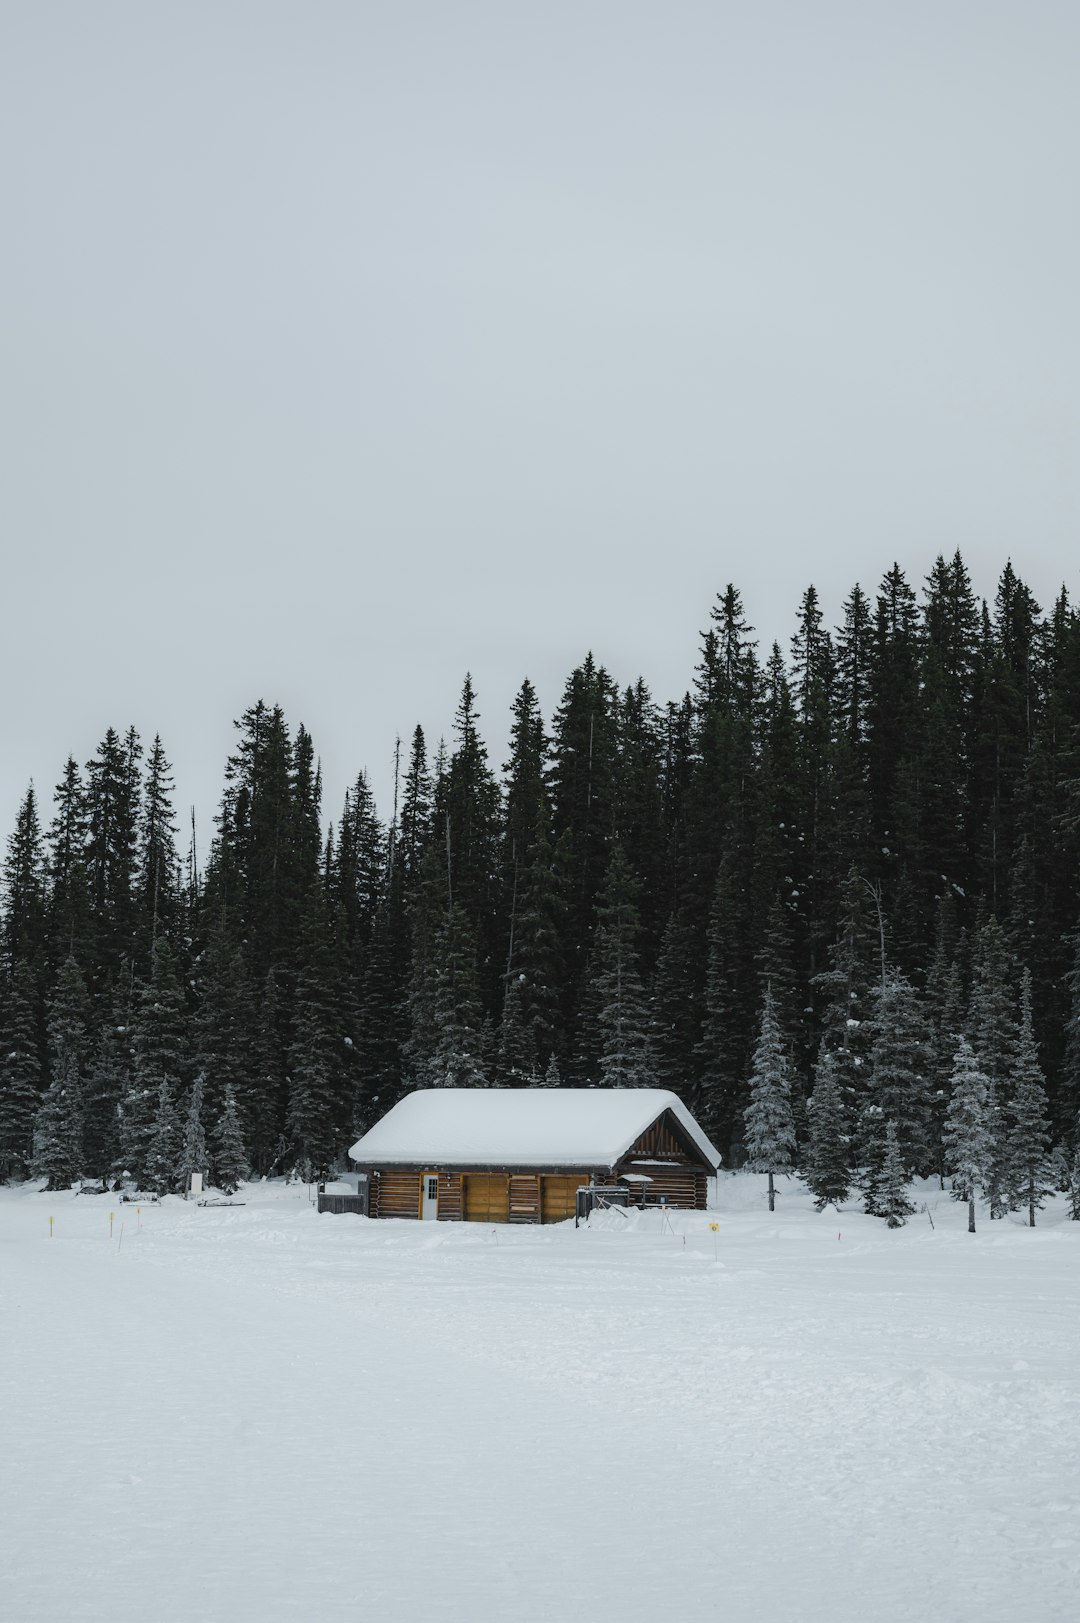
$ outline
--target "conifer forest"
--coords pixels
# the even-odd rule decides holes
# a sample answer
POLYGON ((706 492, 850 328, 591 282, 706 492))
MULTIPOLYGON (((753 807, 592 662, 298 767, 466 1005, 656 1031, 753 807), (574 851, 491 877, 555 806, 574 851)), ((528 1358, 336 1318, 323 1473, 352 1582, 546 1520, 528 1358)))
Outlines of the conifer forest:
POLYGON ((1065 593, 1044 610, 1009 563, 984 602, 958 553, 915 583, 895 566, 873 592, 852 588, 837 627, 827 627, 812 586, 799 601, 788 648, 761 649, 735 586, 708 606, 689 693, 666 701, 587 658, 568 677, 553 715, 544 716, 528 679, 515 696, 506 765, 489 759, 477 695, 466 676, 448 740, 401 740, 394 806, 376 808, 363 771, 339 808, 322 806, 317 744, 302 724, 260 699, 240 717, 205 858, 179 808, 165 742, 117 728, 61 768, 50 800, 29 788, 5 848, 0 979, 0 1178, 131 1180, 142 1189, 177 1190, 203 1165, 226 1190, 252 1173, 307 1176, 342 1165, 349 1143, 408 1089, 449 1086, 665 1086, 686 1100, 732 1167, 801 1171, 822 1205, 856 1194, 891 1223, 903 1221, 909 1179, 941 1174, 958 1198, 1035 1215, 1049 1190, 1071 1188, 1080 1215, 1077 1120, 1080 1103, 1080 616, 1065 593))

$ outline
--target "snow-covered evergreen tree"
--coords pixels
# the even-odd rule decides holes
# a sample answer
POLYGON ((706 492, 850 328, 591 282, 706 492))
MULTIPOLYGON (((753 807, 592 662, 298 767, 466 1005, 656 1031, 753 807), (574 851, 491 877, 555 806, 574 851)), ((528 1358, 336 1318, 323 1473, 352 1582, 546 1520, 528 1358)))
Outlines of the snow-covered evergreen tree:
POLYGON ((770 1212, 775 1210, 774 1173, 788 1171, 793 1163, 795 1148, 794 1125, 790 1099, 791 1063, 783 1042, 771 989, 767 985, 763 998, 759 1037, 755 1047, 749 1083, 750 1101, 744 1114, 748 1170, 768 1173, 768 1196, 770 1212))
POLYGON ((227 1195, 233 1195, 241 1183, 247 1179, 250 1170, 232 1084, 226 1086, 224 1108, 213 1131, 213 1178, 217 1186, 227 1195))
POLYGON ((884 1150, 884 1127, 887 1122, 894 1124, 902 1162, 908 1175, 929 1172, 934 1158, 930 1141, 932 1045, 931 1031, 913 987, 904 976, 892 972, 875 992, 871 1051, 870 1101, 862 1119, 862 1157, 872 1177, 876 1175, 884 1150))
POLYGON ((184 1119, 180 1155, 177 1167, 178 1184, 181 1192, 185 1193, 190 1189, 192 1173, 208 1174, 209 1157, 203 1121, 205 1078, 200 1071, 196 1076, 189 1094, 184 1119))
POLYGON ((1021 1014, 1014 1051, 1011 1080, 1012 1126, 1009 1137, 1008 1158, 1011 1202, 1015 1206, 1027 1206, 1029 1226, 1035 1227, 1035 1213, 1054 1190, 1050 1173, 1050 1130, 1046 1089, 1033 1031, 1031 975, 1026 969, 1022 979, 1021 1014))
POLYGON ((33 1124, 41 1099, 41 1059, 37 1034, 37 993, 33 973, 27 964, 19 964, 14 973, 0 977, 0 1179, 24 1178, 31 1173, 33 1124))
POLYGON ((88 1006, 85 984, 76 962, 68 957, 59 973, 57 991, 48 1009, 48 1037, 51 1080, 35 1120, 34 1173, 47 1179, 46 1189, 67 1188, 83 1172, 83 1116, 84 1108, 83 1069, 86 1057, 88 1006))
POLYGON ((500 1025, 496 1069, 498 1081, 501 1086, 535 1086, 539 1078, 535 1036, 526 1016, 524 995, 526 978, 523 972, 512 976, 505 994, 502 1018, 500 1025))
POLYGON ((890 1228, 902 1226, 915 1209, 907 1193, 907 1179, 895 1124, 888 1122, 885 1128, 883 1158, 866 1208, 871 1214, 884 1218, 890 1228))
POLYGON ((152 1134, 147 1148, 143 1172, 140 1181, 142 1186, 160 1195, 174 1191, 177 1185, 177 1166, 179 1155, 179 1130, 176 1109, 168 1082, 163 1079, 159 1084, 157 1102, 152 1134))
POLYGON ((1080 1221, 1080 1132, 1078 1132, 1076 1145, 1070 1167, 1068 1194, 1069 1198, 1070 1218, 1074 1221, 1080 1221))
POLYGON ((86 1175, 105 1179, 114 1172, 120 1157, 120 1103, 128 1094, 131 1083, 131 1034, 124 999, 116 998, 107 1010, 88 1058, 84 1095, 83 1140, 86 1175))
POLYGON ((35 1118, 32 1170, 34 1176, 46 1179, 45 1190, 68 1189, 83 1171, 81 1123, 82 1098, 77 1076, 68 1060, 62 1067, 55 1069, 35 1118))
POLYGON ((987 1114, 989 1084, 967 1039, 961 1036, 957 1044, 951 1081, 951 1092, 943 1132, 946 1169, 952 1174, 954 1198, 968 1202, 968 1232, 975 1233, 975 1203, 977 1186, 986 1186, 993 1160, 993 1148, 987 1114))
POLYGON ((649 1010, 639 970, 638 945, 640 922, 637 904, 639 889, 620 844, 613 848, 605 883, 597 905, 597 922, 586 999, 586 1019, 593 1025, 592 1044, 597 1048, 597 1082, 604 1087, 655 1087, 656 1074, 649 1033, 649 1010))
POLYGON ((835 1056, 823 1045, 818 1057, 813 1088, 808 1106, 808 1137, 802 1160, 802 1174, 821 1211, 828 1204, 838 1205, 847 1198, 851 1187, 850 1138, 835 1056))
POLYGON ((455 903, 449 906, 437 937, 435 961, 435 982, 432 1010, 434 1045, 430 1063, 430 1085, 442 1087, 484 1087, 487 1081, 484 1053, 484 1023, 477 985, 475 937, 464 910, 455 903))
POLYGON ((167 1175, 162 1160, 164 1139, 159 1142, 152 1174, 149 1154, 161 1125, 162 1087, 172 1109, 180 1091, 184 1028, 184 1007, 171 948, 162 935, 153 944, 152 980, 138 988, 132 1022, 132 1058, 127 1087, 120 1107, 119 1170, 131 1176, 143 1187, 155 1188, 154 1178, 172 1185, 178 1145, 172 1141, 167 1175))
POLYGON ((997 920, 993 916, 976 932, 971 996, 966 1030, 980 1068, 988 1079, 987 1120, 993 1149, 986 1190, 991 1219, 1002 1219, 1008 1210, 1010 1093, 1017 1026, 1010 960, 1006 938, 997 920))
POLYGON ((562 1086, 562 1082, 557 1060, 553 1052, 546 1067, 541 1085, 550 1088, 558 1088, 562 1086))

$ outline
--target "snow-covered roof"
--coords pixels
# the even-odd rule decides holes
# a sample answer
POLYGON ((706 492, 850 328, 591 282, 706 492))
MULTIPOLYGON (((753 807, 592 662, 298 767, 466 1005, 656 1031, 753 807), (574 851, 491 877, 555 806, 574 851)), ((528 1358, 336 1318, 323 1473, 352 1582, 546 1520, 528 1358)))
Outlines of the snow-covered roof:
POLYGON ((720 1156, 675 1093, 657 1089, 531 1089, 422 1089, 405 1097, 349 1150, 352 1159, 364 1165, 612 1168, 654 1121, 669 1110, 706 1163, 718 1167, 720 1156))

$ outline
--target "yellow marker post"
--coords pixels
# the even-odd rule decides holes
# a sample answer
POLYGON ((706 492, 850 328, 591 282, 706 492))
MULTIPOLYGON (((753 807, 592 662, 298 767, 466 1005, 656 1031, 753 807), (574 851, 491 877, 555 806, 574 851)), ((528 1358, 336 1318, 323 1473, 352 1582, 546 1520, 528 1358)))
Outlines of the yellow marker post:
POLYGON ((715 1233, 719 1232, 720 1227, 719 1223, 711 1222, 709 1225, 709 1231, 715 1233))
POLYGON ((49 1225, 49 1230, 50 1240, 53 1236, 54 1217, 50 1215, 48 1219, 49 1225))
POLYGON ((715 1238, 719 1231, 720 1227, 718 1222, 710 1222, 708 1226, 710 1231, 714 1236, 714 1261, 718 1261, 718 1242, 715 1238))
POLYGON ((114 1218, 115 1214, 112 1212, 109 1213, 109 1236, 111 1241, 113 1233, 114 1218))

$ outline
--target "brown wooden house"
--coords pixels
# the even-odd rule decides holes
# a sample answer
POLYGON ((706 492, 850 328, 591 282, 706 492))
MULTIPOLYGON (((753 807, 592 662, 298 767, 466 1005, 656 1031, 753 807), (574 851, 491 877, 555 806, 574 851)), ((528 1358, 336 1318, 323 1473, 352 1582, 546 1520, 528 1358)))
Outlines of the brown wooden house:
POLYGON ((708 1177, 717 1171, 721 1159, 684 1104, 672 1093, 657 1089, 438 1089, 417 1091, 402 1100, 350 1149, 350 1159, 369 1179, 371 1217, 498 1222, 558 1222, 575 1216, 576 1189, 591 1182, 623 1185, 630 1203, 704 1209, 708 1177))

